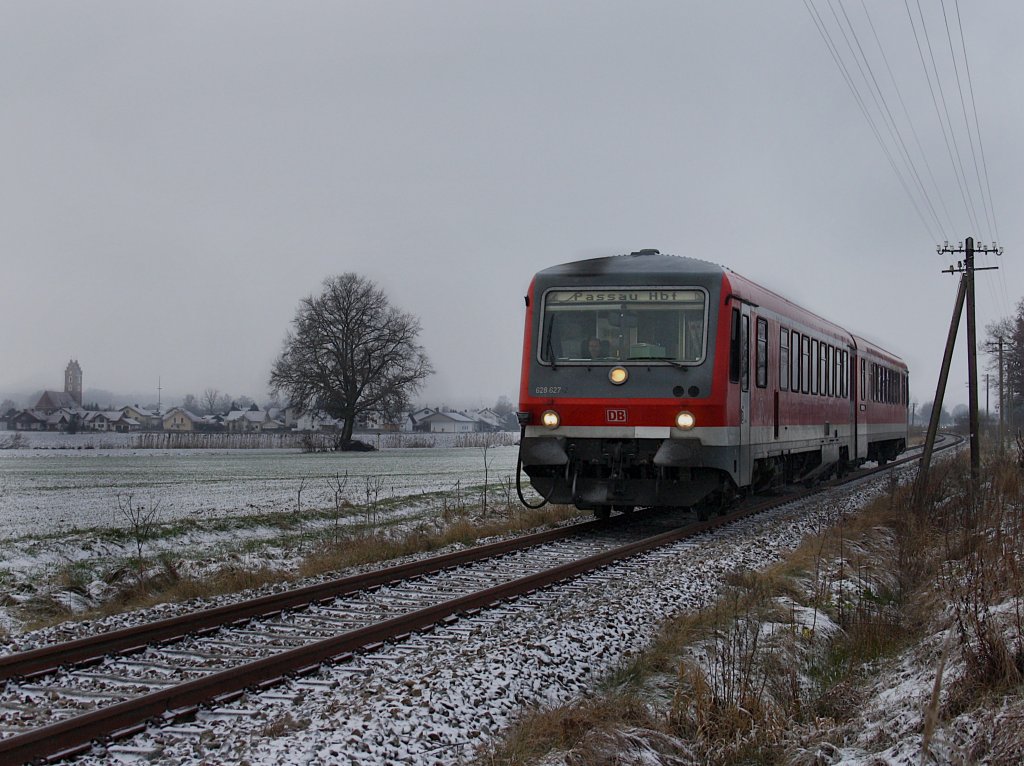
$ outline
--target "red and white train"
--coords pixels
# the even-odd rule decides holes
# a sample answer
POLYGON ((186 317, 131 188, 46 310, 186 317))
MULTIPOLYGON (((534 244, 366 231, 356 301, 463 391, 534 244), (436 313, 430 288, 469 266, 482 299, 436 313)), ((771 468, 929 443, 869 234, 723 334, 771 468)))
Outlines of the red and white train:
POLYGON ((521 466, 536 491, 549 502, 572 504, 601 516, 639 506, 691 506, 714 503, 747 489, 816 478, 870 460, 884 463, 905 450, 908 432, 908 367, 898 357, 737 274, 707 261, 643 251, 570 263, 543 270, 534 277, 527 296, 519 412, 523 433, 520 449, 521 466))

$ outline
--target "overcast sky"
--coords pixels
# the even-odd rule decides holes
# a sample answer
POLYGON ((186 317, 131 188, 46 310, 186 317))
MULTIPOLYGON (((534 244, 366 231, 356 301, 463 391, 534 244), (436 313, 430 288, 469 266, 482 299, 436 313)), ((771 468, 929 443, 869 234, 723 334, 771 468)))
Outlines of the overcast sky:
MULTIPOLYGON (((418 400, 469 407, 517 397, 524 293, 534 272, 556 263, 650 247, 722 263, 902 355, 910 364, 914 399, 931 400, 957 286, 934 247, 942 234, 919 217, 834 62, 803 0, 709 2, 345 2, 32 2, 0 3, 0 395, 62 388, 67 359, 79 359, 87 388, 155 394, 159 376, 166 400, 208 388, 264 399, 269 369, 299 302, 329 275, 352 270, 378 281, 396 305, 422 318, 422 341, 437 370, 418 400)), ((1024 4, 1016 0, 971 0, 960 8, 996 223, 1005 252, 1001 271, 978 274, 979 326, 1010 312, 1024 291, 1020 254, 1021 151, 1024 4)), ((986 223, 974 230, 958 187, 904 4, 865 0, 942 196, 931 197, 951 239, 994 237, 986 223)), ((938 0, 921 0, 979 218, 985 221, 938 0)), ((861 2, 844 3, 882 88, 891 86, 861 2)), ((963 332, 947 402, 967 401, 963 332)), ((845 47, 826 0, 813 0, 840 45, 845 47)), ((944 0, 956 41, 956 0, 944 0)))

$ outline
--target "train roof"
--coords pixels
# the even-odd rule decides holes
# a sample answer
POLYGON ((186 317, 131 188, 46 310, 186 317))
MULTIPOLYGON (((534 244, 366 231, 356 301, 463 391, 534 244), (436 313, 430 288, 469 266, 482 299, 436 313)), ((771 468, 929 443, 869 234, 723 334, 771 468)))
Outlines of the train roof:
POLYGON ((730 281, 758 294, 762 297, 770 296, 809 317, 813 317, 824 325, 852 340, 856 348, 869 351, 886 361, 905 366, 905 362, 897 355, 886 350, 880 345, 846 329, 804 308, 785 297, 721 265, 693 257, 664 254, 655 249, 645 249, 626 254, 600 257, 559 264, 540 271, 535 275, 546 281, 550 278, 577 277, 630 276, 634 279, 670 279, 683 275, 727 275, 730 281))
POLYGON ((656 250, 641 250, 631 253, 583 260, 557 265, 538 272, 537 276, 548 277, 590 277, 610 275, 641 275, 649 277, 694 274, 721 274, 729 271, 723 266, 692 257, 663 254, 656 250))

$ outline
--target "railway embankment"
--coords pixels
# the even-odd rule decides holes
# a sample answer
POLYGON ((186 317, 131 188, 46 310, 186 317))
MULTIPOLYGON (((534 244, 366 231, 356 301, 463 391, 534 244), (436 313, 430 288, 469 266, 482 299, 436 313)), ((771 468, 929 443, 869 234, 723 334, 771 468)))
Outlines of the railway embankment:
POLYGON ((730 572, 714 604, 666 622, 654 644, 607 677, 596 692, 563 707, 538 709, 525 717, 480 760, 486 764, 731 764, 741 762, 801 764, 914 763, 1019 763, 1024 761, 1024 522, 1024 460, 1015 454, 989 458, 981 490, 971 501, 965 457, 943 464, 922 507, 915 509, 909 488, 895 484, 868 506, 809 537, 784 560, 765 569, 730 572))

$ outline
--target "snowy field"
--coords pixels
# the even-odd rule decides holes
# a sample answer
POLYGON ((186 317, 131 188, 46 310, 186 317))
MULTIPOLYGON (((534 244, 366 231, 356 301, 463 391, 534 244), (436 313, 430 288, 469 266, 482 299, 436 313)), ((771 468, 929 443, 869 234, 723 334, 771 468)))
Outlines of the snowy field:
MULTIPOLYGON (((333 483, 340 477, 348 476, 344 497, 352 503, 364 503, 367 478, 382 478, 381 500, 438 491, 454 491, 483 483, 485 454, 482 448, 458 448, 407 448, 368 453, 333 453, 307 454, 297 450, 209 450, 35 449, 0 451, 0 539, 48 534, 75 529, 124 526, 117 504, 118 494, 133 493, 134 502, 149 505, 159 501, 161 521, 240 515, 297 510, 299 487, 303 485, 302 509, 332 506, 334 499, 333 483)), ((517 447, 492 447, 486 452, 490 484, 514 475, 517 447)))

